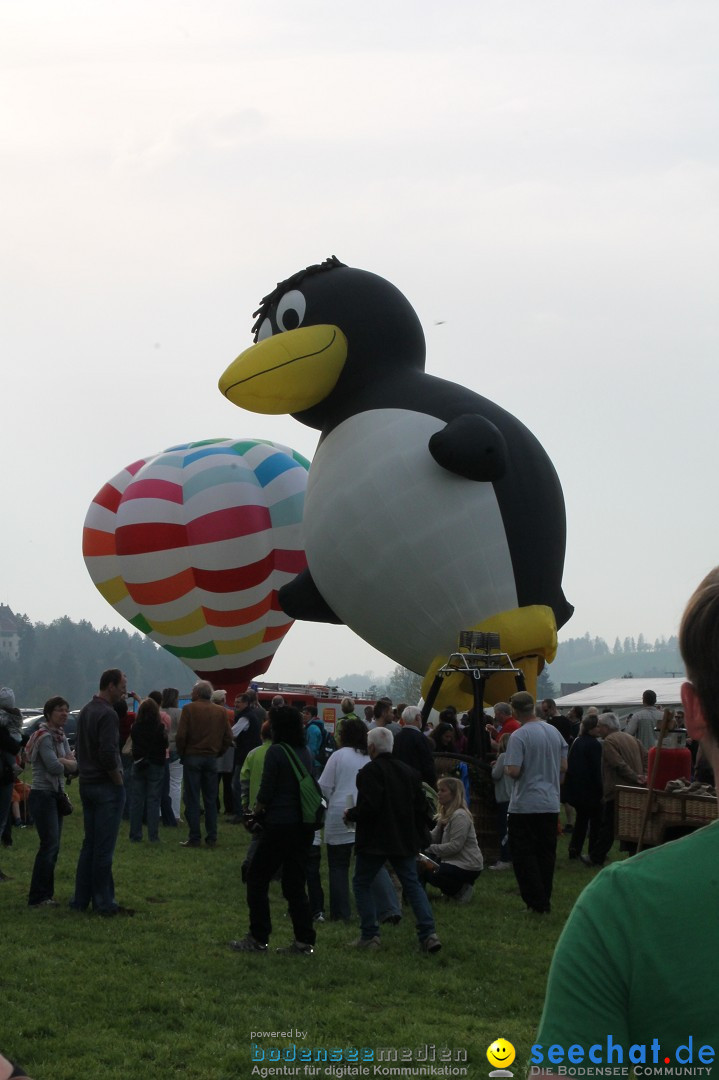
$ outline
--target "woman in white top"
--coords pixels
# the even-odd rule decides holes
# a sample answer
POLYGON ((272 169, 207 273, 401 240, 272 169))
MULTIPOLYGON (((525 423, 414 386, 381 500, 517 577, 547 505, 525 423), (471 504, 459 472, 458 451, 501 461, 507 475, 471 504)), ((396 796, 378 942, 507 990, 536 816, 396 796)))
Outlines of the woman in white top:
MULTIPOLYGON (((367 753, 367 728, 359 718, 347 718, 342 723, 338 735, 340 748, 332 753, 319 779, 319 784, 328 802, 324 830, 329 872, 330 920, 350 921, 351 916, 349 870, 355 838, 354 827, 348 827, 343 820, 344 811, 355 804, 357 794, 356 775, 370 760, 367 753)), ((401 918, 401 907, 387 870, 383 868, 372 885, 380 923, 398 923, 401 918)))

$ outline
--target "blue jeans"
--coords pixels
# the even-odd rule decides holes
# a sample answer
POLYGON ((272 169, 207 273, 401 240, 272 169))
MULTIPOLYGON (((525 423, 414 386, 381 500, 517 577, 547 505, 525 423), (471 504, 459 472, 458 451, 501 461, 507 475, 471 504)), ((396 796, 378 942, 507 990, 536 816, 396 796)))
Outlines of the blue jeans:
POLYGON ((363 939, 368 939, 379 935, 379 917, 371 885, 386 861, 390 862, 402 885, 405 896, 414 912, 418 937, 421 942, 435 933, 435 925, 430 902, 418 878, 415 856, 386 856, 357 852, 353 884, 355 900, 360 919, 361 935, 363 939))
POLYGON ((159 839, 160 802, 164 771, 164 765, 148 763, 146 767, 134 767, 130 789, 130 828, 129 835, 131 840, 142 840, 142 826, 145 803, 147 807, 146 819, 149 840, 154 841, 159 839))
POLYGON ((84 817, 84 838, 77 865, 74 895, 69 904, 73 909, 85 911, 91 903, 96 912, 106 914, 117 909, 112 871, 112 863, 125 801, 125 786, 108 783, 88 784, 81 781, 79 785, 84 817))
MULTIPOLYGON (((349 870, 354 843, 327 844, 327 858, 329 871, 330 919, 349 921, 351 917, 349 875, 349 870)), ((401 916, 401 906, 388 872, 384 866, 376 875, 371 887, 379 921, 381 922, 389 916, 401 916)))
POLYGON ((58 812, 57 802, 54 791, 32 789, 29 796, 29 811, 34 821, 40 841, 40 845, 35 859, 28 897, 28 905, 35 905, 54 896, 54 872, 59 852, 63 819, 58 812))
POLYGON ((215 842, 217 838, 217 803, 218 781, 217 757, 202 755, 184 755, 183 764, 185 806, 190 840, 197 841, 201 840, 200 821, 200 792, 204 803, 206 838, 207 842, 215 842))

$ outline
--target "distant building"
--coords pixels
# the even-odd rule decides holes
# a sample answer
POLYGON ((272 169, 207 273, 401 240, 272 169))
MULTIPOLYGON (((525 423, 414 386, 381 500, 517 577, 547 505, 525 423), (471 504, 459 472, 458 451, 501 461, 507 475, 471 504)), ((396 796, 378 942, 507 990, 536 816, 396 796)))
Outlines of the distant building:
POLYGON ((7 659, 15 661, 19 659, 19 647, 20 643, 19 626, 14 614, 8 606, 0 603, 0 661, 7 659))

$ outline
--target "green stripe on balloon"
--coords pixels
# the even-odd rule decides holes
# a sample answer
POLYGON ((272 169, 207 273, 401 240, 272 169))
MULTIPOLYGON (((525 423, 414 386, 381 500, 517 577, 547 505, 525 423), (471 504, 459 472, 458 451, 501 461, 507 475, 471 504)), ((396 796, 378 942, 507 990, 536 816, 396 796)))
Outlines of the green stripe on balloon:
POLYGON ((165 643, 164 648, 171 653, 181 659, 204 659, 219 655, 218 651, 213 640, 197 646, 178 646, 165 643))

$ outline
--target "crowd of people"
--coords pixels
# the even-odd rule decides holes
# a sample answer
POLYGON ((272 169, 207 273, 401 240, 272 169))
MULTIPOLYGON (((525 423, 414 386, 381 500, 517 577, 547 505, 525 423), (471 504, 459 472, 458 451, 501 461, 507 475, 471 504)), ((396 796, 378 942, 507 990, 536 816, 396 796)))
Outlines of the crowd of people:
MULTIPOLYGON (((483 862, 469 808, 470 791, 467 764, 456 763, 453 776, 437 779, 437 754, 464 755, 469 731, 452 707, 444 709, 432 728, 417 707, 381 699, 359 718, 352 698, 345 698, 332 736, 310 704, 296 711, 277 694, 267 715, 252 688, 238 695, 229 709, 225 692, 200 679, 192 689, 190 702, 180 709, 178 690, 151 691, 143 700, 129 690, 119 668, 102 673, 98 692, 79 715, 76 752, 71 750, 64 733, 69 706, 62 697, 51 698, 23 754, 33 773, 26 810, 41 839, 28 896, 30 906, 55 906, 54 874, 62 833, 62 805, 66 780, 79 772, 85 831, 70 907, 107 916, 132 913, 115 900, 111 861, 123 818, 128 822, 130 843, 160 842, 160 826, 176 827, 182 822, 181 791, 188 834, 181 847, 216 846, 221 805, 229 822, 246 825, 254 832, 242 868, 250 912, 250 933, 232 946, 239 951, 266 949, 270 933, 268 883, 280 873, 295 931, 295 950, 309 951, 315 944, 315 922, 352 919, 351 862, 355 854, 354 899, 362 923, 358 947, 379 947, 379 926, 402 919, 401 898, 414 906, 421 945, 433 934, 413 880, 407 885, 407 866, 393 867, 392 859, 412 860, 417 885, 424 894, 428 885, 461 903, 469 902, 483 862), (296 754, 299 766, 316 779, 328 805, 323 832, 305 827, 288 747, 296 754), (320 870, 322 850, 327 860, 329 895, 326 905, 320 870), (384 856, 367 882, 367 856, 384 856), (398 796, 401 777, 412 777, 413 792, 398 796), (366 778, 378 779, 381 797, 366 778)), ((532 696, 522 691, 481 718, 495 792, 498 857, 489 870, 513 870, 528 911, 543 914, 550 910, 560 807, 564 807, 564 832, 569 834, 569 857, 596 868, 604 864, 614 841, 615 796, 618 784, 645 784, 648 755, 663 715, 649 689, 640 710, 621 720, 612 712, 574 708, 566 717, 549 698, 536 710, 532 696)), ((22 742, 21 717, 9 687, 0 689, 0 751, 4 770, 0 787, 0 825, 9 819, 22 742)))

